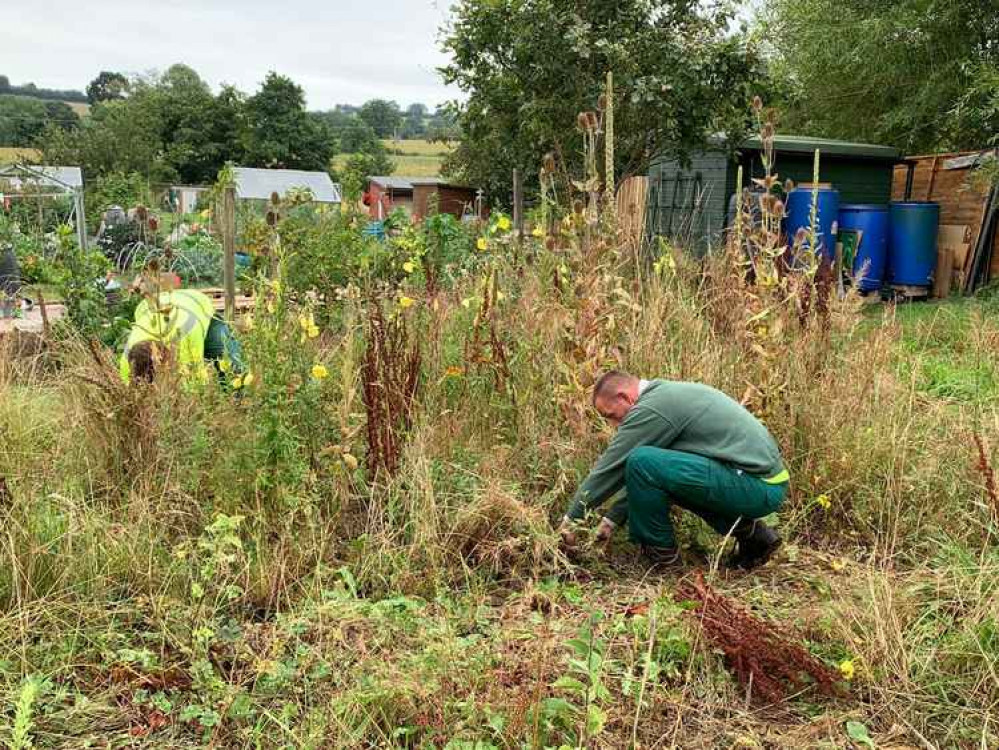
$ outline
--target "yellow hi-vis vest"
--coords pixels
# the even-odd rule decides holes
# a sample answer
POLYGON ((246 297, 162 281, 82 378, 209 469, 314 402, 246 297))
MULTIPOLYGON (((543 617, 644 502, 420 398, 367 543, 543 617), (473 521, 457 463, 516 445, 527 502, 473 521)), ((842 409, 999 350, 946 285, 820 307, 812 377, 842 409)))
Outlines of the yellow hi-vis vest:
POLYGON ((144 341, 155 341, 174 348, 177 360, 183 368, 199 368, 203 366, 205 341, 209 325, 215 312, 213 302, 204 293, 188 290, 178 290, 160 293, 157 308, 153 310, 145 298, 135 309, 135 319, 119 362, 120 375, 126 383, 130 381, 130 367, 127 359, 131 348, 144 341))

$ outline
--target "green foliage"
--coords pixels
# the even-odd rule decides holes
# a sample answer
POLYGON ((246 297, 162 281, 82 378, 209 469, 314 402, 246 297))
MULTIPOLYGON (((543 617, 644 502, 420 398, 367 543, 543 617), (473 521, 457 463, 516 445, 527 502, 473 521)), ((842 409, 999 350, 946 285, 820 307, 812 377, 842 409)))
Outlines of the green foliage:
POLYGON ((389 156, 383 146, 379 143, 379 148, 369 153, 356 153, 351 155, 344 166, 344 173, 353 175, 366 182, 371 176, 380 175, 391 175, 395 169, 395 164, 389 156))
POLYGON ((402 123, 402 114, 396 102, 382 99, 373 99, 361 106, 357 116, 369 125, 379 138, 386 138, 394 136, 402 123))
POLYGON ((149 206, 151 202, 151 192, 149 183, 142 173, 138 172, 127 173, 114 171, 88 181, 86 188, 86 204, 89 212, 88 220, 95 231, 100 225, 103 213, 112 206, 119 206, 125 210, 140 205, 149 206))
POLYGON ((462 142, 446 162, 446 169, 502 200, 508 193, 511 170, 517 166, 531 179, 547 151, 577 155, 582 149, 582 135, 575 127, 578 113, 592 109, 602 91, 607 70, 615 75, 618 175, 643 174, 651 158, 665 151, 681 151, 702 143, 707 134, 720 131, 744 133, 748 105, 762 78, 759 57, 739 37, 729 34, 730 8, 664 0, 633 0, 612 3, 596 0, 568 4, 552 0, 524 4, 516 0, 466 0, 455 5, 453 23, 444 31, 443 46, 453 59, 442 71, 445 82, 458 87, 467 96, 456 112, 462 142))
POLYGON ((80 124, 80 117, 65 102, 47 101, 29 97, 0 94, 0 146, 11 147, 29 147, 34 146, 48 124, 62 131, 71 130, 80 124))
POLYGON ((999 130, 997 107, 999 81, 994 40, 999 37, 999 14, 994 5, 968 0, 939 3, 922 0, 891 0, 873 5, 865 0, 769 0, 763 13, 761 33, 775 49, 774 75, 785 82, 790 94, 784 128, 813 135, 895 145, 909 153, 921 153, 938 149, 976 149, 988 145, 999 130))
POLYGON ((0 94, 10 94, 47 100, 85 103, 87 100, 85 94, 77 90, 57 90, 38 87, 34 82, 21 85, 12 85, 8 76, 0 74, 0 94))
POLYGON ((99 103, 124 98, 129 91, 130 83, 126 76, 117 72, 101 71, 98 76, 89 83, 86 89, 87 100, 93 105, 99 103))
POLYGON ((332 154, 332 138, 321 121, 305 112, 304 90, 288 78, 272 72, 268 74, 258 93, 248 99, 245 107, 247 126, 244 141, 247 165, 252 166, 326 171, 332 154))

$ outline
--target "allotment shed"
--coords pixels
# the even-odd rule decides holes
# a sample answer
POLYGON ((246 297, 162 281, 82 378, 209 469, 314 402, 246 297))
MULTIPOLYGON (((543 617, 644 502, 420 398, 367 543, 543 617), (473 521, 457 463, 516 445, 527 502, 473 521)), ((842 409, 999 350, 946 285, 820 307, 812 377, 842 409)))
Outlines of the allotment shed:
MULTIPOLYGON (((691 154, 688 165, 671 158, 656 159, 650 167, 646 218, 649 235, 668 238, 698 253, 720 246, 727 219, 730 201, 736 190, 738 167, 742 165, 744 186, 751 186, 750 177, 763 177, 762 144, 759 137, 748 138, 735 150, 728 149, 722 137, 711 138, 708 148, 691 154)), ((812 182, 814 151, 820 149, 820 181, 830 183, 839 190, 841 203, 871 203, 886 204, 891 200, 894 165, 902 159, 899 150, 886 146, 798 136, 778 135, 774 143, 775 170, 782 182, 789 179, 796 183, 812 182)))

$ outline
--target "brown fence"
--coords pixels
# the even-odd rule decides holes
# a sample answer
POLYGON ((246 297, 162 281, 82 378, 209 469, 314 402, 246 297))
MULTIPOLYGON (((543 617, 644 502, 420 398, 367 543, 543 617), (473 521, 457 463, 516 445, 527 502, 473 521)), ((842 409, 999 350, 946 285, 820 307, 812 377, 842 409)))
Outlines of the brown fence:
POLYGON ((619 231, 625 244, 636 254, 640 251, 645 236, 646 208, 649 180, 644 176, 634 176, 626 179, 619 185, 616 197, 616 208, 619 231))

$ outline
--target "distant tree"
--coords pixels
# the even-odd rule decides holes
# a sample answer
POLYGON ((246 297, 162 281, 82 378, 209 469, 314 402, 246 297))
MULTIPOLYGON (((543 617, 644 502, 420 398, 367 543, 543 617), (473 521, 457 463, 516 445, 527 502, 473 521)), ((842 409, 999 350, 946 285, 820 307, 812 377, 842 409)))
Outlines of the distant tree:
POLYGON ((773 65, 775 74, 786 83, 790 93, 784 107, 784 127, 815 135, 890 144, 909 152, 983 147, 999 130, 999 5, 979 0, 953 0, 934 4, 921 0, 884 0, 875 4, 864 0, 768 0, 762 15, 762 32, 775 49, 773 65))
POLYGON ((409 139, 423 138, 427 131, 426 120, 428 113, 428 109, 425 104, 415 103, 409 106, 405 113, 402 132, 402 137, 409 139))
POLYGON ((359 111, 359 116, 372 127, 379 138, 388 138, 393 136, 402 122, 402 115, 397 102, 380 99, 373 99, 362 105, 359 111))
POLYGON ((715 130, 744 133, 757 81, 764 77, 761 58, 730 28, 733 17, 730 3, 700 3, 687 0, 533 0, 462 0, 454 5, 451 21, 443 31, 443 46, 452 59, 442 70, 443 80, 466 94, 456 111, 461 143, 445 162, 446 170, 498 196, 508 195, 511 170, 516 167, 535 175, 545 152, 553 150, 572 158, 582 150, 582 136, 576 128, 578 112, 594 110, 608 71, 615 73, 616 152, 620 174, 644 173, 653 157, 661 153, 682 154, 699 145, 715 130))
POLYGON ((432 141, 450 141, 459 139, 457 119, 459 109, 457 105, 442 104, 437 106, 428 124, 426 138, 432 141))
POLYGON ((252 166, 294 168, 310 170, 327 170, 333 151, 332 136, 321 121, 308 115, 303 90, 289 78, 270 72, 259 91, 246 102, 246 126, 244 141, 247 162, 252 166))
POLYGON ((353 116, 349 119, 339 135, 340 152, 344 153, 373 152, 383 147, 374 129, 364 120, 357 116, 353 116))
POLYGON ((349 157, 343 170, 346 174, 352 172, 358 174, 365 180, 373 176, 384 175, 391 175, 394 171, 396 165, 384 150, 380 153, 355 153, 349 157))
POLYGON ((103 71, 86 87, 87 98, 91 104, 125 98, 129 85, 129 81, 122 73, 103 71))
POLYGON ((0 93, 5 93, 10 87, 10 81, 8 76, 4 75, 0 75, 0 93))
POLYGON ((77 114, 64 102, 48 101, 16 95, 0 94, 0 146, 19 147, 29 147, 34 146, 49 124, 58 129, 63 130, 71 129, 79 125, 80 120, 77 114))

